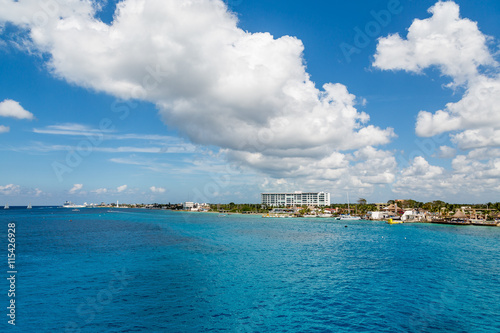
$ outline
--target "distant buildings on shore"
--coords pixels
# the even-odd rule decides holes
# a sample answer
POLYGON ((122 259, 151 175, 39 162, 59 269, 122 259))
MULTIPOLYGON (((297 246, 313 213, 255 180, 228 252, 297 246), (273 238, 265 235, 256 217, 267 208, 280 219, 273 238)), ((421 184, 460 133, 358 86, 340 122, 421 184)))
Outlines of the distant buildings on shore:
POLYGON ((261 201, 263 205, 270 206, 299 206, 303 205, 326 206, 330 206, 330 193, 326 192, 308 192, 294 191, 296 192, 282 193, 261 193, 261 201))
POLYGON ((183 210, 194 211, 199 211, 201 212, 210 210, 210 205, 206 203, 185 202, 184 202, 183 205, 183 210))

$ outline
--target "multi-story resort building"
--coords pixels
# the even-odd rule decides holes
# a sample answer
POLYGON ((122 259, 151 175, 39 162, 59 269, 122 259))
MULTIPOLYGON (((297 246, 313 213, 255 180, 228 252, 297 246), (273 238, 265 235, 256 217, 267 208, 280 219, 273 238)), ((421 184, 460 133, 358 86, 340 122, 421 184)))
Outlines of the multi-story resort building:
POLYGON ((330 205, 330 193, 324 192, 306 192, 296 191, 292 193, 262 193, 261 196, 263 205, 272 206, 298 206, 305 205, 326 206, 330 205))

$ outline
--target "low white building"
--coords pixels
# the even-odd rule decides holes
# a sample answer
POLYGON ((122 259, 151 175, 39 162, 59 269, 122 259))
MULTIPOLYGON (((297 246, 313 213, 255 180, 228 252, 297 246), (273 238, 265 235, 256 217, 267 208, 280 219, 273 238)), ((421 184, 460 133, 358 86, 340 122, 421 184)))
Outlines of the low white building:
POLYGON ((372 211, 374 212, 369 212, 370 216, 371 219, 376 220, 380 220, 385 219, 389 217, 389 214, 387 212, 383 211, 372 211))
POLYGON ((424 218, 424 214, 421 212, 415 209, 408 209, 410 210, 405 210, 404 214, 401 216, 401 220, 404 221, 412 220, 413 221, 419 221, 423 219, 424 218))
POLYGON ((184 202, 183 205, 183 209, 186 210, 191 210, 195 206, 194 202, 184 202))
POLYGON ((206 203, 185 202, 184 202, 183 205, 183 210, 198 211, 206 211, 210 210, 210 205, 206 203))

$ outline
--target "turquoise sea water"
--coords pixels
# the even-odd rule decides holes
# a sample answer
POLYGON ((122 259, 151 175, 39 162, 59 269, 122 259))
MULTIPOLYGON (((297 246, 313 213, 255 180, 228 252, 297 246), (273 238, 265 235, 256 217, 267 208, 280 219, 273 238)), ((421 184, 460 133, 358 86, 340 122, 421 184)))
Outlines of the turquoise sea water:
POLYGON ((422 224, 387 225, 381 222, 357 221, 348 222, 313 219, 265 219, 258 216, 232 215, 220 218, 215 214, 122 209, 111 211, 104 209, 81 209, 78 213, 68 209, 35 207, 31 210, 21 209, 0 210, 3 238, 3 274, 7 278, 7 223, 16 222, 16 326, 7 324, 8 283, 5 278, 0 285, 4 312, 0 331, 27 332, 327 332, 500 332, 500 228, 422 224))

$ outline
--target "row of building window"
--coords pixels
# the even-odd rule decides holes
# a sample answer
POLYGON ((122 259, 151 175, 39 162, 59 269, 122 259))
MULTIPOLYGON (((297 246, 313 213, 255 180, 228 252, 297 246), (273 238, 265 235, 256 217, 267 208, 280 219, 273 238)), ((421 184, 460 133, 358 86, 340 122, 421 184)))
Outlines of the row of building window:
POLYGON ((299 205, 308 204, 322 206, 326 206, 330 205, 330 193, 324 192, 309 192, 305 193, 261 193, 262 200, 262 204, 271 206, 288 205, 299 205))

